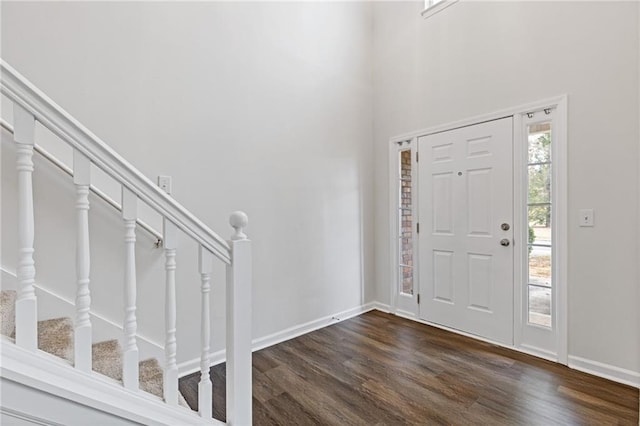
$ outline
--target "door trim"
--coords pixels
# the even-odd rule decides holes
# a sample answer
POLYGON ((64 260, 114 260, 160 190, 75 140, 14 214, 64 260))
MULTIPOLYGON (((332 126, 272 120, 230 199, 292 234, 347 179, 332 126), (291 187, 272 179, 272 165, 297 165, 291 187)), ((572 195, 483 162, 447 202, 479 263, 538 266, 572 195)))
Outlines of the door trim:
MULTIPOLYGON (((557 353, 553 354, 527 345, 522 340, 523 315, 521 302, 523 295, 521 277, 524 266, 520 257, 514 257, 514 344, 512 348, 533 355, 568 365, 568 272, 567 268, 568 252, 568 212, 567 169, 568 165, 567 148, 567 130, 568 96, 564 94, 558 96, 503 109, 496 111, 426 128, 392 137, 389 142, 389 196, 393 197, 395 186, 393 171, 395 154, 394 146, 400 141, 415 141, 420 137, 507 117, 514 117, 514 161, 513 165, 514 181, 514 226, 522 227, 521 213, 522 186, 514 179, 524 173, 524 166, 517 151, 523 136, 522 117, 529 112, 550 108, 555 108, 554 129, 557 138, 552 148, 556 166, 553 177, 555 186, 554 201, 557 232, 554 252, 557 302, 554 314, 557 327, 557 353)), ((397 312, 397 286, 393 275, 390 281, 391 309, 393 313, 425 322, 419 319, 417 302, 413 312, 408 311, 397 312)), ((395 259, 394 236, 394 223, 395 213, 394 204, 389 202, 389 213, 391 253, 389 258, 391 268, 395 259)), ((416 253, 414 257, 414 274, 420 276, 420 265, 415 260, 416 253)), ((419 217, 418 206, 414 200, 415 217, 419 217)), ((411 145, 417 148, 415 142, 411 145)))
POLYGON ((412 214, 417 218, 417 199, 415 195, 418 189, 417 174, 417 165, 415 153, 417 146, 417 138, 397 139, 392 140, 389 146, 389 192, 390 196, 389 209, 389 237, 390 251, 389 261, 391 266, 390 293, 390 309, 392 313, 409 318, 417 317, 417 298, 416 283, 419 283, 419 271, 414 260, 418 257, 417 236, 416 226, 412 228, 413 254, 414 259, 413 266, 413 276, 414 292, 410 295, 399 291, 400 285, 397 272, 395 268, 399 254, 397 239, 398 203, 394 199, 398 193, 399 189, 396 177, 399 172, 398 157, 399 152, 408 148, 412 151, 411 159, 412 187, 412 214))

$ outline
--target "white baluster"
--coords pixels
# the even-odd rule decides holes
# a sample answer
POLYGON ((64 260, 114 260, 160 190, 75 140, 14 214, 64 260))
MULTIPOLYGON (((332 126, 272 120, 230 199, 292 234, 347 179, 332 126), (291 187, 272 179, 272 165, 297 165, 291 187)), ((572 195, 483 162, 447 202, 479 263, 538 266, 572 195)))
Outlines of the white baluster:
POLYGON ((210 341, 210 299, 209 299, 213 254, 205 248, 199 245, 199 266, 201 277, 201 357, 200 367, 201 374, 198 386, 199 415, 207 419, 212 417, 212 384, 210 376, 210 363, 209 359, 210 341))
POLYGON ((122 212, 125 229, 125 286, 124 290, 125 300, 125 308, 124 335, 125 339, 123 357, 123 382, 125 387, 134 390, 138 389, 139 385, 138 349, 136 339, 137 322, 136 319, 136 275, 135 248, 136 236, 135 232, 137 213, 137 199, 136 195, 123 186, 122 191, 122 212))
POLYGON ((92 368, 92 328, 90 320, 90 303, 91 303, 89 286, 90 280, 90 257, 89 234, 89 207, 90 162, 88 158, 76 150, 74 156, 73 178, 76 189, 77 230, 76 259, 77 288, 76 299, 76 315, 74 339, 75 348, 74 353, 75 367, 83 371, 90 372, 92 368))
POLYGON ((175 259, 176 255, 176 233, 177 229, 174 224, 169 221, 165 218, 163 221, 163 237, 165 256, 166 285, 165 288, 165 320, 166 332, 165 351, 164 388, 164 398, 167 403, 171 405, 178 405, 178 370, 176 360, 177 343, 176 342, 176 290, 175 277, 176 263, 175 259))
POLYGON ((35 138, 35 117, 18 105, 14 103, 14 139, 17 145, 18 197, 18 262, 16 274, 19 288, 16 306, 16 344, 26 349, 33 351, 37 350, 37 302, 34 287, 35 278, 34 245, 34 217, 32 176, 34 169, 32 157, 35 138))
POLYGON ((252 338, 251 321, 252 304, 251 299, 252 288, 251 249, 251 243, 243 231, 248 223, 247 215, 242 212, 233 212, 230 218, 230 224, 236 230, 230 241, 232 264, 227 266, 227 286, 226 290, 227 304, 227 342, 226 355, 227 363, 226 384, 227 388, 226 397, 227 405, 226 410, 227 422, 233 425, 252 425, 252 361, 251 342, 252 338))

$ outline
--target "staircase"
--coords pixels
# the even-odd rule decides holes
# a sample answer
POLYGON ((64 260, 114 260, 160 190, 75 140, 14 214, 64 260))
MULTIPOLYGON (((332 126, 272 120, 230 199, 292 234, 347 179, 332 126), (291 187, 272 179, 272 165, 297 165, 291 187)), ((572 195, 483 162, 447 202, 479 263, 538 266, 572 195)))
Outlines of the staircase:
MULTIPOLYGON (((67 361, 69 365, 73 367, 74 347, 73 343, 74 333, 73 320, 67 316, 53 319, 38 321, 38 349, 67 361)), ((121 348, 117 340, 113 339, 92 344, 92 366, 94 371, 122 383, 122 363, 121 348)), ((158 397, 163 398, 163 372, 157 359, 148 359, 139 362, 139 379, 140 389, 158 397)), ((16 292, 11 290, 2 290, 0 294, 0 317, 2 321, 1 330, 2 334, 13 339, 15 335, 15 310, 16 292)), ((191 409, 180 392, 178 396, 180 405, 191 409)))
POLYGON ((245 213, 235 211, 229 221, 235 231, 228 242, 221 238, 185 208, 158 187, 5 62, 0 60, 1 93, 13 103, 13 125, 2 120, 2 127, 11 133, 16 147, 17 191, 17 290, 3 288, 0 294, 0 382, 2 386, 1 419, 38 424, 223 424, 212 418, 212 384, 210 379, 211 311, 209 298, 213 262, 221 262, 226 268, 226 311, 227 425, 251 425, 251 243, 243 232, 248 222, 245 213), (36 233, 34 215, 38 202, 33 193, 34 152, 51 161, 72 177, 75 193, 76 227, 76 290, 74 319, 66 316, 38 321, 38 300, 35 289, 34 237, 36 233), (112 231, 121 233, 124 264, 124 310, 121 323, 122 335, 95 342, 92 335, 91 256, 89 241, 89 195, 91 191, 120 212, 122 223, 112 231), (165 329, 164 360, 150 359, 141 360, 138 347, 137 296, 136 227, 155 233, 139 218, 139 204, 146 204, 162 217, 163 229, 157 236, 157 246, 163 249, 165 261, 164 301, 147 300, 143 303, 163 303, 165 329), (191 411, 178 389, 176 318, 176 294, 181 284, 176 283, 177 237, 181 233, 197 243, 200 300, 193 301, 194 311, 200 310, 201 344, 198 413, 191 411), (39 146, 36 140, 36 122, 43 126, 72 148, 73 168, 63 165, 39 146), (90 169, 97 167, 121 186, 121 203, 111 200, 92 184, 90 169))

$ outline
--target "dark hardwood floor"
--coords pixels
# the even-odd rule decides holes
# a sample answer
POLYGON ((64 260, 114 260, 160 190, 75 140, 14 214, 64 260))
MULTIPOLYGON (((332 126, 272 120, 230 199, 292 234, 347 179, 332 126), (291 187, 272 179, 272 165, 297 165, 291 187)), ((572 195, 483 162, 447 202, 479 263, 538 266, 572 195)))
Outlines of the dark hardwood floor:
MULTIPOLYGON (((589 375, 543 360, 377 311, 373 311, 260 351, 253 354, 253 417, 255 425, 398 425, 404 424, 505 425, 638 425, 638 389, 589 375)), ((212 368, 214 416, 222 421, 225 417, 225 374, 223 364, 212 368)), ((197 409, 197 384, 200 376, 196 373, 180 380, 180 389, 192 408, 197 409)))

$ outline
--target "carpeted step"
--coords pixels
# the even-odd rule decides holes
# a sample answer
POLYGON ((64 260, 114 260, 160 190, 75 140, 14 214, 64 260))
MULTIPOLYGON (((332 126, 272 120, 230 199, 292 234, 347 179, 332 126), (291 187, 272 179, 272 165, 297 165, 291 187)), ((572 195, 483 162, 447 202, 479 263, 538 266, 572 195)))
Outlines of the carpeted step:
MULTIPOLYGON (((161 398, 163 397, 163 371, 158 362, 155 358, 141 361, 139 364, 140 388, 145 391, 161 398)), ((190 409, 190 408, 186 401, 180 392, 178 392, 178 403, 183 406, 190 409)))
MULTIPOLYGON (((73 363, 74 355, 74 326, 71 318, 63 317, 38 322, 38 348, 44 351, 73 363)), ((92 345, 92 363, 94 371, 118 381, 122 381, 122 351, 118 341, 114 339, 97 343, 92 345)), ((163 398, 163 371, 156 359, 147 359, 139 363, 139 373, 140 389, 159 397, 163 398)), ((15 337, 15 310, 16 292, 12 290, 0 291, 0 333, 11 337, 15 337)), ((179 404, 190 409, 183 396, 179 393, 179 404)))
MULTIPOLYGON (((122 381, 122 363, 121 348, 117 340, 111 340, 102 342, 93 345, 93 370, 118 381, 122 381)), ((139 362, 139 377, 140 389, 161 398, 163 397, 163 371, 156 359, 148 359, 139 362)), ((180 405, 190 408, 181 394, 178 395, 180 405)))
POLYGON ((122 379, 122 364, 121 349, 118 341, 114 339, 93 344, 92 349, 92 365, 94 371, 116 380, 121 381, 122 379))
POLYGON ((15 329, 15 311, 16 291, 12 290, 4 290, 0 292, 0 334, 7 336, 12 336, 15 329))
POLYGON ((67 317, 62 317, 48 320, 38 321, 38 349, 44 351, 73 363, 74 353, 74 332, 73 321, 67 317))
POLYGON ((143 390, 159 397, 163 397, 163 372, 157 360, 155 359, 148 359, 140 362, 139 365, 140 387, 143 390))

